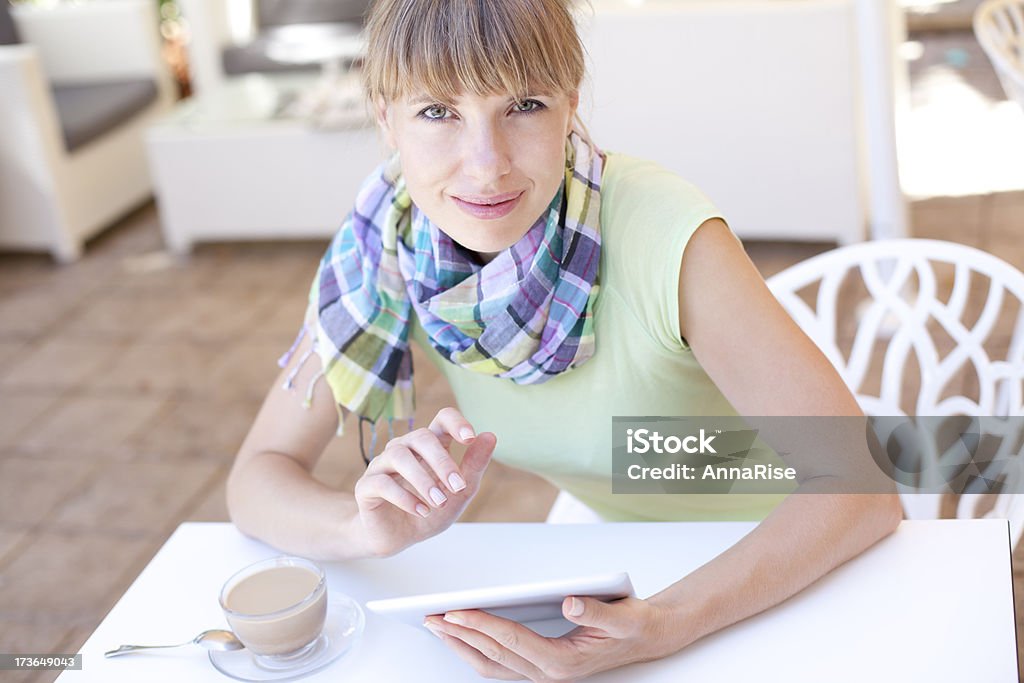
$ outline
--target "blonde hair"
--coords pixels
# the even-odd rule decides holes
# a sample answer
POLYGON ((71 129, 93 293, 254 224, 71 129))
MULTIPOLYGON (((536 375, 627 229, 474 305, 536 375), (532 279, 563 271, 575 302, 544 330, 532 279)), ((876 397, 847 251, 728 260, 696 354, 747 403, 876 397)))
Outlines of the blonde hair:
POLYGON ((519 101, 532 94, 569 94, 579 89, 585 72, 584 53, 569 6, 570 0, 376 0, 367 19, 368 46, 362 69, 368 102, 391 101, 420 92, 450 103, 466 92, 476 95, 510 94, 519 101))

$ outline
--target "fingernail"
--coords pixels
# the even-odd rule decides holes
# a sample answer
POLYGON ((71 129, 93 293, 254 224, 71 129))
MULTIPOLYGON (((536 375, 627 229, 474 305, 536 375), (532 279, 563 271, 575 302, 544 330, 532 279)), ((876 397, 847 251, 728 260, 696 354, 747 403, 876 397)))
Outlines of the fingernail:
POLYGON ((443 618, 447 622, 459 625, 465 624, 465 620, 460 616, 456 614, 452 613, 446 613, 443 618))
POLYGON ((442 493, 440 489, 436 487, 432 487, 429 492, 430 497, 436 505, 441 505, 447 500, 446 496, 442 493))
POLYGON ((582 601, 574 597, 571 600, 570 607, 568 612, 569 616, 577 617, 582 615, 584 611, 584 605, 582 601))
POLYGON ((422 623, 426 629, 427 628, 431 633, 439 638, 441 637, 441 630, 436 626, 427 622, 422 623))
POLYGON ((453 491, 458 491, 465 488, 466 484, 463 478, 457 473, 453 473, 448 477, 448 482, 450 486, 453 491))
POLYGON ((425 505, 421 503, 418 503, 415 508, 416 512, 423 517, 427 517, 430 512, 429 508, 425 505))
POLYGON ((467 427, 463 427, 460 431, 460 438, 467 441, 475 439, 475 434, 472 429, 467 427))

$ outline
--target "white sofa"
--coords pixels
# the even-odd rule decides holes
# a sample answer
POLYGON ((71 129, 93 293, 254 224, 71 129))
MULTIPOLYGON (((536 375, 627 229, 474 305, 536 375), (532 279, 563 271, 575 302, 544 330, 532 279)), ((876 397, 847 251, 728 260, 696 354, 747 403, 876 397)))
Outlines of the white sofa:
POLYGON ((21 42, 0 47, 0 249, 48 251, 60 262, 71 262, 80 257, 85 241, 152 195, 143 139, 144 129, 158 116, 169 109, 175 98, 173 82, 161 59, 155 0, 107 0, 99 2, 38 7, 23 4, 10 10, 21 42), (142 110, 110 129, 82 136, 69 132, 67 113, 84 102, 86 124, 98 118, 95 95, 82 97, 89 89, 69 86, 102 85, 115 88, 152 81, 157 93, 142 110), (62 96, 52 86, 66 86, 62 96))

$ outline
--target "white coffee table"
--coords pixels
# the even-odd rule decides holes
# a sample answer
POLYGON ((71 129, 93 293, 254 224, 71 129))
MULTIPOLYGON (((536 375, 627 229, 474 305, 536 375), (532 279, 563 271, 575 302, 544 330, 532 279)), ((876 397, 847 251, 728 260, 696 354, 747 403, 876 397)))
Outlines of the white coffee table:
POLYGON ((162 227, 169 249, 184 254, 199 240, 299 239, 329 237, 337 230, 353 203, 361 181, 387 153, 359 98, 355 80, 351 80, 353 116, 341 126, 324 129, 309 121, 281 114, 289 102, 317 84, 319 75, 277 75, 253 74, 231 79, 200 97, 184 101, 147 132, 147 147, 162 227))
MULTIPOLYGON (((675 683, 679 681, 890 681, 930 683, 976 681, 998 683, 1018 680, 1008 530, 1006 520, 905 521, 892 535, 784 603, 695 643, 676 655, 595 676, 593 682, 675 683)), ((713 558, 750 531, 755 523, 510 524, 462 524, 388 559, 324 563, 330 590, 347 593, 360 602, 408 594, 624 570, 629 571, 639 597, 649 596, 713 558)), ((83 670, 62 673, 60 683, 92 682, 211 683, 229 680, 212 668, 204 651, 188 647, 166 653, 104 659, 102 653, 123 643, 182 643, 203 629, 226 626, 216 599, 223 580, 245 565, 276 554, 274 550, 239 533, 231 524, 186 523, 177 530, 82 647, 83 670)), ((309 683, 348 681, 480 681, 478 675, 428 632, 368 612, 364 635, 351 653, 308 679, 309 683)))

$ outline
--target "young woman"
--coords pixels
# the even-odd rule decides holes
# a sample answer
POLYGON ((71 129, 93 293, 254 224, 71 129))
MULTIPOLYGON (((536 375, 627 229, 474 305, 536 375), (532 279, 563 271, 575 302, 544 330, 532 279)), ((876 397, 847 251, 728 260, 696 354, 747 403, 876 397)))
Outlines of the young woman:
POLYGON ((306 325, 238 454, 228 485, 229 510, 238 528, 288 552, 323 559, 388 556, 450 527, 477 490, 491 456, 546 476, 606 519, 762 519, 758 527, 728 551, 653 597, 605 603, 587 598, 567 598, 564 615, 581 627, 561 638, 547 639, 516 623, 473 610, 427 620, 431 630, 486 677, 560 681, 667 654, 787 598, 891 532, 902 517, 895 495, 845 495, 842 474, 824 458, 802 474, 798 492, 833 492, 829 495, 791 495, 783 501, 733 496, 613 495, 610 490, 612 415, 861 415, 857 404, 826 359, 780 308, 719 213, 698 190, 655 164, 598 149, 575 116, 585 59, 566 0, 378 0, 370 11, 364 85, 382 134, 396 154, 368 177, 347 220, 326 252, 311 291, 306 325), (373 457, 352 492, 334 490, 314 480, 309 472, 349 412, 372 422, 411 417, 413 381, 408 341, 418 342, 450 382, 459 405, 440 410, 429 425, 392 439, 373 457), (279 386, 282 381, 309 388, 308 406, 279 386), (448 454, 453 441, 468 446, 459 464, 448 454))

